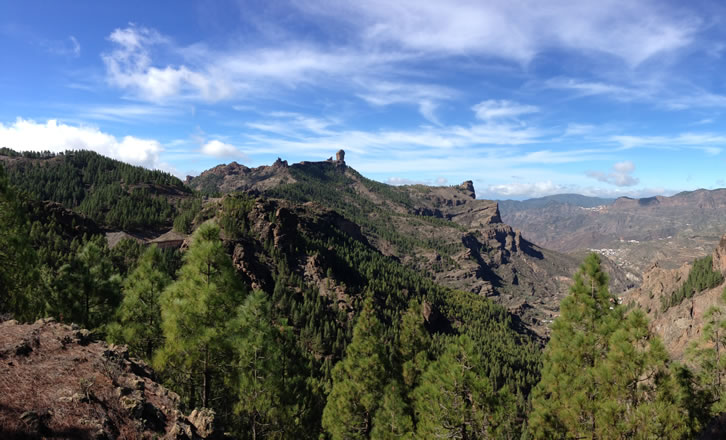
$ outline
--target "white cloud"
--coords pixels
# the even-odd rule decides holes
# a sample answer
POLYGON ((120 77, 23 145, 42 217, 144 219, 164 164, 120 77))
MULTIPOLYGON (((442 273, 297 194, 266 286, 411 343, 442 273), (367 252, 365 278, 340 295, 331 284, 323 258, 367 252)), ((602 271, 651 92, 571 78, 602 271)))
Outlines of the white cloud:
POLYGON ((362 0, 357 2, 319 1, 295 2, 307 12, 335 20, 347 17, 350 26, 359 27, 369 45, 379 46, 391 43, 408 50, 433 54, 483 54, 527 63, 538 54, 549 49, 562 48, 600 55, 608 54, 621 59, 631 66, 636 66, 656 55, 677 50, 690 45, 701 21, 681 11, 665 8, 655 1, 600 0, 582 1, 552 0, 545 3, 536 0, 483 2, 472 0, 460 0, 445 2, 424 2, 416 0, 362 0))
POLYGON ((79 57, 81 52, 81 47, 78 41, 74 36, 70 36, 69 39, 70 40, 72 44, 71 51, 75 57, 79 57))
POLYGON ((492 185, 488 186, 482 193, 483 197, 491 199, 505 199, 509 198, 518 199, 524 199, 535 198, 558 194, 579 194, 592 197, 615 198, 625 196, 633 198, 651 197, 657 195, 670 196, 680 191, 660 187, 637 188, 623 187, 602 187, 584 186, 573 184, 566 185, 554 183, 550 180, 530 183, 516 183, 492 185))
POLYGON ((201 151, 205 154, 217 157, 242 156, 237 147, 217 140, 212 140, 202 145, 201 151))
POLYGON ((162 102, 178 99, 189 99, 213 102, 264 93, 268 95, 271 88, 262 86, 273 84, 287 88, 293 88, 303 84, 326 82, 326 86, 331 87, 336 81, 350 84, 350 77, 362 75, 375 66, 378 73, 387 70, 390 63, 411 57, 397 52, 362 52, 353 48, 323 49, 313 46, 294 43, 273 47, 242 48, 225 51, 215 51, 200 43, 185 47, 178 47, 168 38, 151 29, 130 24, 127 28, 114 30, 107 39, 115 46, 111 52, 103 54, 107 78, 110 84, 131 91, 137 99, 155 102, 162 102), (176 57, 179 64, 161 64, 152 57, 154 50, 163 51, 167 57, 176 57))
POLYGON ((104 155, 136 165, 140 165, 149 168, 168 168, 158 159, 164 148, 155 140, 126 136, 120 139, 112 135, 105 133, 94 127, 68 125, 52 119, 44 123, 19 118, 12 124, 5 125, 0 122, 0 145, 20 151, 43 151, 62 152, 68 150, 92 150, 104 155))
POLYGON ((507 100, 485 100, 472 107, 475 113, 477 118, 485 121, 499 119, 515 118, 522 115, 536 112, 540 110, 535 106, 521 104, 507 100))
POLYGON ((403 185, 419 185, 417 184, 426 185, 444 185, 448 182, 446 178, 440 177, 433 180, 428 179, 420 180, 398 177, 391 177, 386 179, 385 183, 396 186, 403 185))
POLYGON ((365 90, 357 95, 370 104, 377 106, 386 106, 394 104, 413 104, 418 106, 420 113, 428 120, 437 124, 441 123, 437 119, 435 112, 440 101, 452 99, 458 95, 456 91, 450 88, 436 85, 396 82, 369 80, 359 80, 359 85, 365 90))
POLYGON ((179 109, 149 105, 110 105, 88 106, 86 105, 79 108, 79 115, 85 119, 114 121, 119 122, 134 122, 167 119, 180 113, 179 109))
POLYGON ((610 172, 606 173, 599 171, 588 171, 586 175, 599 181, 621 187, 634 186, 639 183, 639 179, 631 175, 635 171, 635 166, 632 161, 622 161, 614 164, 610 172))
POLYGON ((487 192, 503 197, 516 197, 514 198, 526 197, 531 198, 567 192, 567 188, 565 186, 554 183, 551 181, 542 181, 544 182, 524 183, 515 183, 491 185, 487 187, 487 192))
POLYGON ((425 181, 417 180, 412 180, 407 178, 395 177, 391 177, 386 180, 386 184, 398 186, 403 185, 407 185, 426 184, 426 182, 425 181))
POLYGON ((543 85, 547 88, 566 90, 572 91, 579 96, 607 95, 615 99, 622 101, 629 101, 637 99, 651 98, 651 93, 648 87, 629 87, 596 81, 586 81, 570 78, 557 77, 546 80, 543 85))
POLYGON ((597 128, 593 125, 585 124, 570 123, 568 124, 564 133, 562 137, 576 136, 580 136, 592 133, 597 128))
POLYGON ((700 150, 710 155, 716 155, 720 154, 724 145, 726 145, 726 136, 709 133, 685 133, 674 136, 649 136, 621 135, 611 136, 610 140, 620 145, 621 149, 644 148, 649 148, 670 150, 685 149, 691 149, 700 150))
POLYGON ((154 102, 159 102, 175 97, 181 93, 189 93, 201 99, 212 101, 229 96, 228 85, 218 77, 215 82, 208 76, 190 69, 184 65, 176 67, 169 65, 160 68, 152 65, 151 49, 155 46, 162 45, 169 45, 170 41, 155 30, 143 27, 138 27, 132 24, 127 28, 114 30, 108 38, 116 46, 113 51, 102 56, 107 70, 108 81, 115 86, 132 90, 142 99, 154 102))

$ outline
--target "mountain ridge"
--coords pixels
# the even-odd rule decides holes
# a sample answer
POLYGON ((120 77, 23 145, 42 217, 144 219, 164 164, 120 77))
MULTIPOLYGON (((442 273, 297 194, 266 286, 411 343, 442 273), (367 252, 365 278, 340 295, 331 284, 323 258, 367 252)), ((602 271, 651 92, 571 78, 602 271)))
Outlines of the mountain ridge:
MULTIPOLYGON (((522 234, 502 221, 498 203, 491 200, 477 199, 472 180, 450 186, 405 185, 393 186, 367 179, 341 160, 306 161, 290 165, 279 158, 273 165, 250 168, 235 163, 219 165, 185 182, 194 190, 218 194, 241 192, 302 203, 315 202, 334 210, 360 226, 367 239, 385 255, 395 258, 412 269, 426 273, 435 281, 447 286, 489 297, 513 311, 541 335, 547 335, 549 322, 557 316, 559 300, 567 293, 572 275, 580 263, 576 258, 542 248, 525 239, 522 234)), ((609 261, 605 261, 613 280, 613 291, 623 291, 635 281, 609 261)))

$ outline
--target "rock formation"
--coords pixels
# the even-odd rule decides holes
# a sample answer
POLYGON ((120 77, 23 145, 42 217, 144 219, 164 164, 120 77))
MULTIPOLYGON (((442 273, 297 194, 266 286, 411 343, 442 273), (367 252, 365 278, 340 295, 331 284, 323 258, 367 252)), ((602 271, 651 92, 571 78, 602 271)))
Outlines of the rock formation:
POLYGON ((0 323, 0 438, 64 438, 97 439, 128 438, 203 439, 215 437, 213 415, 209 410, 197 410, 188 418, 179 411, 179 396, 156 382, 153 370, 142 361, 129 356, 127 348, 93 341, 89 331, 62 324, 46 318, 33 324, 19 324, 13 320, 0 323))

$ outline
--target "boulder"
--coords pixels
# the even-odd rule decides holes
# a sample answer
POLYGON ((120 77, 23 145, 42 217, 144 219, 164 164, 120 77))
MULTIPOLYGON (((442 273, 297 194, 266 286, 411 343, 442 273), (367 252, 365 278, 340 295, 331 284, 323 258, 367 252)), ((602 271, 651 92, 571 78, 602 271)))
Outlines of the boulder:
POLYGON ((198 435, 203 438, 213 438, 216 433, 214 423, 215 413, 212 409, 204 408, 193 410, 188 419, 195 428, 198 435))

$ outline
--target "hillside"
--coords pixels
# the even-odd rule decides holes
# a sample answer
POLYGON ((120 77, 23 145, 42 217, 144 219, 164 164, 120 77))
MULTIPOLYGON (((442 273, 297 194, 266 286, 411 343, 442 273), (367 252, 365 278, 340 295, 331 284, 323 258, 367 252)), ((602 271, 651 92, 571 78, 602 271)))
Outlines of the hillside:
POLYGON ((717 244, 721 235, 726 228, 726 189, 683 192, 670 197, 661 196, 638 199, 622 197, 610 204, 591 207, 586 207, 565 203, 553 203, 543 206, 531 205, 525 209, 513 210, 502 210, 502 218, 534 242, 544 247, 567 253, 579 249, 594 249, 614 260, 626 270, 640 274, 657 261, 662 267, 675 268, 709 251, 717 244))
MULTIPOLYGON (((482 296, 441 286, 374 248, 358 226, 334 211, 313 202, 301 203, 244 194, 234 194, 208 201, 191 221, 195 234, 183 244, 184 258, 172 249, 164 251, 148 248, 146 252, 133 240, 109 250, 101 236, 75 237, 71 245, 54 250, 55 258, 29 258, 0 267, 0 276, 9 275, 19 289, 11 289, 8 301, 0 301, 0 313, 14 313, 17 318, 30 321, 43 316, 54 316, 66 322, 84 323, 98 336, 128 343, 131 352, 151 362, 152 356, 138 337, 126 338, 120 318, 128 288, 147 253, 158 252, 158 260, 149 266, 157 275, 179 283, 196 265, 189 264, 190 255, 215 247, 218 251, 214 265, 228 269, 229 295, 263 300, 269 304, 265 317, 274 329, 285 329, 285 333, 264 344, 267 351, 277 344, 284 344, 283 359, 266 366, 284 381, 284 404, 294 408, 295 416, 278 415, 276 420, 285 420, 285 429, 293 438, 318 438, 323 410, 333 379, 333 367, 344 359, 347 347, 355 341, 355 326, 369 301, 382 330, 376 345, 392 379, 401 377, 402 354, 412 347, 401 347, 410 330, 405 325, 414 325, 425 342, 416 343, 421 356, 434 359, 463 336, 477 346, 477 372, 516 399, 506 413, 506 423, 519 433, 527 395, 537 381, 542 340, 532 333, 517 316, 482 296), (215 231, 219 224, 223 241, 201 238, 205 231, 215 231), (208 240, 198 247, 194 241, 208 240)), ((214 377, 211 406, 217 411, 217 421, 227 432, 245 432, 248 420, 232 410, 247 388, 230 387, 241 370, 236 368, 229 347, 238 347, 244 336, 236 326, 238 310, 245 310, 238 298, 234 306, 192 307, 186 310, 215 310, 216 339, 225 338, 224 359, 214 377), (226 310, 233 315, 218 315, 226 310)), ((188 414, 201 403, 201 380, 189 380, 203 362, 199 360, 186 365, 180 375, 174 363, 161 372, 164 383, 180 395, 178 404, 188 414)), ((162 329, 145 319, 140 328, 149 329, 155 341, 163 340, 162 329)), ((154 309, 146 304, 129 309, 133 317, 154 309)), ((185 337, 195 338, 201 333, 186 330, 184 335, 166 339, 172 344, 185 337)), ((116 408, 104 388, 101 402, 112 412, 116 408)), ((44 420, 42 403, 35 412, 56 432, 59 422, 44 420)), ((45 254, 45 241, 29 242, 37 254, 45 254)), ((205 289, 194 284, 192 299, 204 298, 205 289)), ((19 235, 23 238, 27 223, 15 215, 19 235)), ((75 387, 75 376, 58 380, 62 386, 75 387)), ((0 239, 13 239, 12 230, 0 228, 0 239)), ((40 216, 33 229, 44 230, 54 222, 43 223, 40 216)), ((418 382, 408 382, 405 388, 411 393, 418 382)), ((140 291, 146 295, 152 288, 143 283, 140 291)), ((113 421, 119 430, 129 429, 120 421, 113 421)), ((57 360, 73 364, 75 357, 71 349, 71 358, 57 360)), ((15 419, 19 410, 13 410, 6 416, 15 419)), ((20 247, 25 243, 15 240, 14 245, 20 247)), ((53 345, 41 340, 41 347, 53 345)), ((30 384, 23 376, 24 387, 30 384)))
POLYGON ((170 228, 182 202, 192 196, 191 192, 179 179, 165 172, 149 170, 110 159, 90 151, 70 151, 58 154, 48 153, 19 153, 3 147, 0 151, 0 161, 5 167, 11 183, 39 200, 56 202, 89 218, 105 228, 140 231, 157 231, 170 228))
MULTIPOLYGON (((723 307, 722 296, 726 285, 722 282, 694 294, 689 298, 685 298, 678 304, 665 308, 662 302, 686 282, 693 267, 693 263, 686 263, 675 269, 667 269, 655 264, 644 273, 642 285, 627 292, 623 296, 626 303, 636 305, 648 313, 653 331, 661 337, 672 356, 681 360, 684 356, 688 345, 700 337, 706 320, 705 315, 711 306, 723 307)), ((713 251, 709 255, 713 271, 722 275, 726 274, 726 234, 721 239, 713 251)))
MULTIPOLYGON (((571 277, 579 263, 578 259, 533 244, 501 220, 497 202, 477 199, 472 182, 450 187, 408 186, 391 186, 365 178, 340 159, 289 165, 280 159, 271 166, 249 168, 235 164, 221 165, 186 181, 193 190, 226 193, 241 190, 270 197, 301 203, 313 201, 336 211, 361 227, 362 233, 371 244, 382 253, 446 286, 488 297, 515 313, 540 334, 547 334, 549 322, 557 315, 558 305, 571 283, 571 277)), ((635 279, 608 262, 614 291, 624 291, 635 279)))

